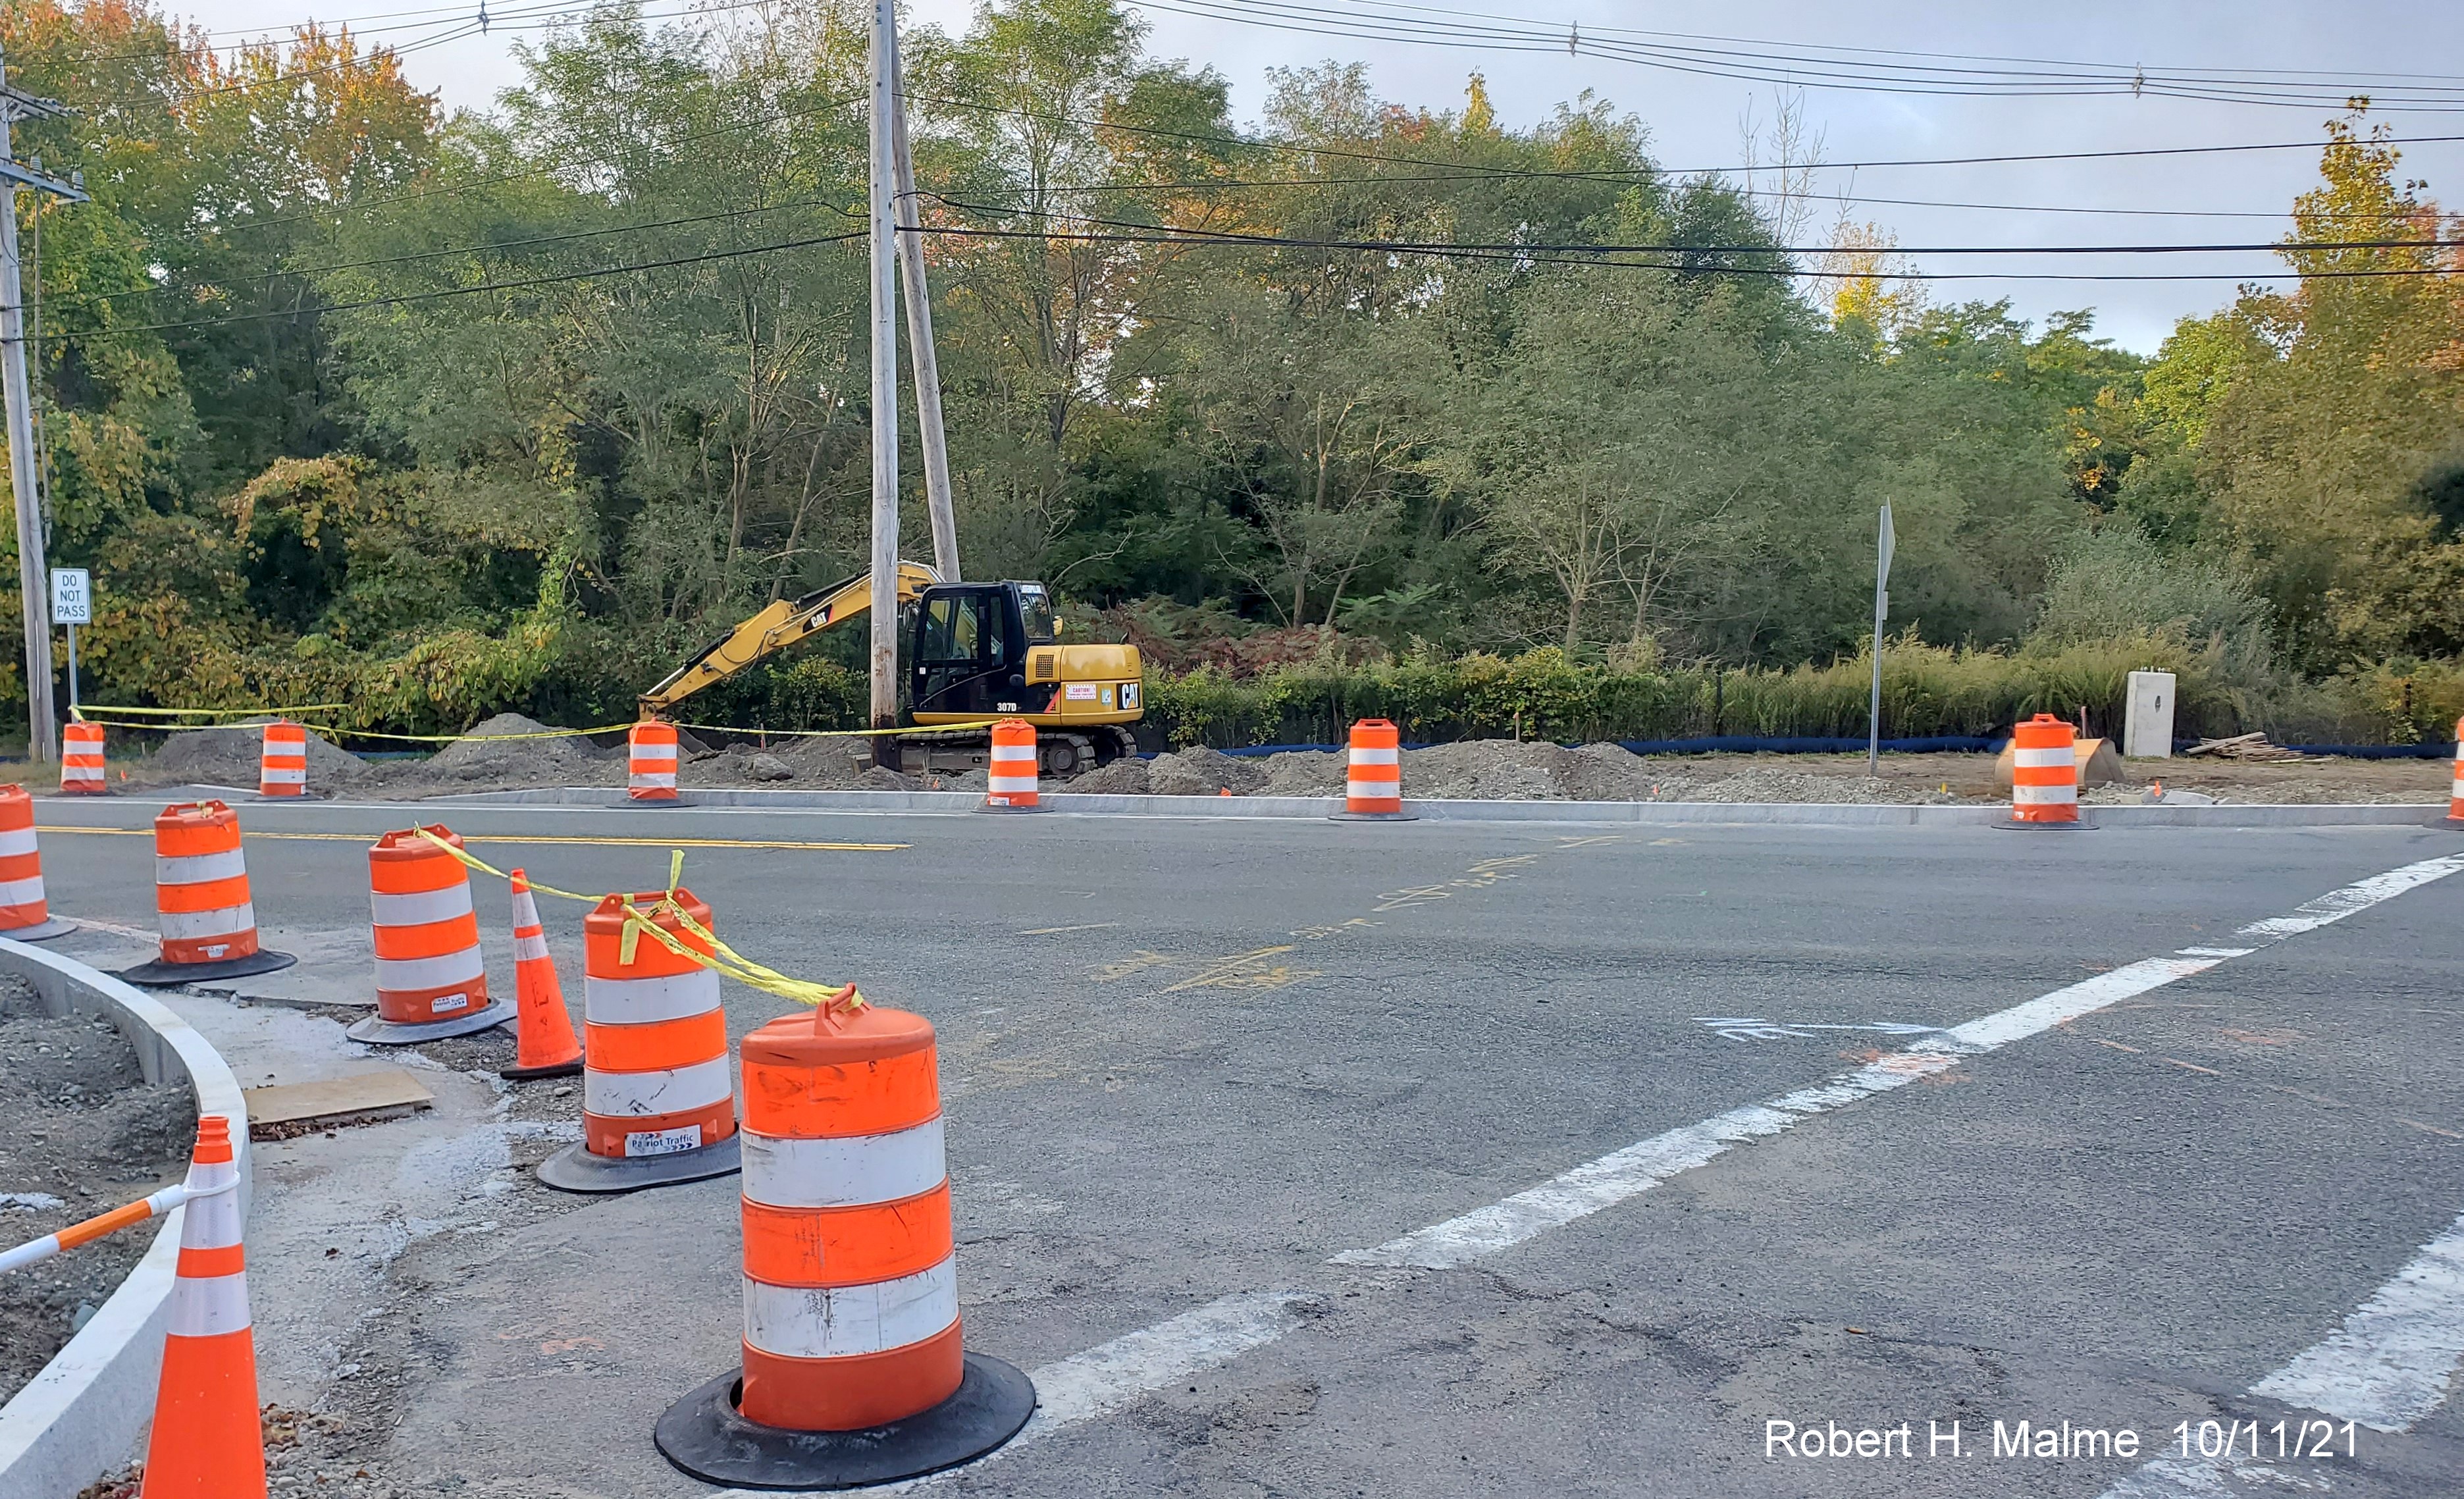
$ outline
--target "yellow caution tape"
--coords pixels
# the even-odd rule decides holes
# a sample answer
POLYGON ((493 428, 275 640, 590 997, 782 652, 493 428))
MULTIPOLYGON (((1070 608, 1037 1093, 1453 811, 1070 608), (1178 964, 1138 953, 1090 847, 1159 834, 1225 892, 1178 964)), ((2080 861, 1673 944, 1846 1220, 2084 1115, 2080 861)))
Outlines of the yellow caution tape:
MULTIPOLYGON (((832 1013, 852 1014, 869 1006, 853 983, 835 985, 796 979, 742 957, 694 918, 674 897, 681 881, 684 852, 672 849, 668 886, 661 899, 647 913, 623 896, 616 896, 627 920, 620 939, 620 959, 629 965, 634 959, 639 938, 645 932, 671 952, 753 988, 832 1013), (653 919, 663 911, 693 936, 709 944, 709 953, 688 945, 653 919)), ((506 880, 511 876, 421 827, 413 831, 467 867, 506 880)), ((586 895, 530 881, 532 892, 596 906, 608 897, 586 895)))
MULTIPOLYGON (((415 743, 494 742, 582 737, 627 732, 632 723, 487 735, 406 735, 352 728, 303 718, 293 718, 295 722, 335 738, 344 738, 415 743)), ((674 727, 715 733, 796 738, 909 736, 987 728, 1003 719, 986 718, 954 723, 895 728, 822 731, 765 729, 676 722, 674 727)), ((322 704, 296 709, 266 709, 193 710, 140 708, 103 708, 71 711, 77 721, 130 729, 165 729, 178 726, 95 716, 96 713, 177 716, 184 715, 232 716, 295 715, 317 709, 335 710, 347 705, 322 704)))
POLYGON ((803 731, 777 729, 747 729, 739 727, 679 722, 674 725, 680 728, 735 735, 757 734, 784 738, 864 737, 919 735, 990 727, 1019 715, 1008 715, 999 718, 987 718, 944 724, 923 725, 886 729, 865 729, 824 731, 803 731))
MULTIPOLYGON (((89 711, 161 716, 245 716, 254 715, 283 715, 344 710, 350 705, 341 703, 319 703, 286 708, 250 707, 218 709, 91 705, 89 711)), ((83 719, 88 707, 71 707, 72 718, 83 719)))

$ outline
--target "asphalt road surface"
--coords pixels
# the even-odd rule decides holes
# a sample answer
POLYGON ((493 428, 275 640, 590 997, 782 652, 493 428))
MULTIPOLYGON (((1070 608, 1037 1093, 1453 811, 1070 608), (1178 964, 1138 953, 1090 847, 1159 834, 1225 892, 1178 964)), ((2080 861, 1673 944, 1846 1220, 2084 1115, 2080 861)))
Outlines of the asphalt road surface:
MULTIPOLYGON (((581 892, 662 885, 671 843, 734 946, 791 975, 847 981, 937 1025, 969 1346, 1039 1372, 1047 1406, 1020 1445, 928 1487, 962 1495, 1763 1495, 2449 1494, 2464 1491, 2464 1415, 2446 1394, 2464 1326, 2464 878, 2448 877, 2464 837, 2434 829, 2002 831, 1327 823, 503 808, 435 809, 485 859, 581 892), (2059 1452, 1995 1455, 1995 1422, 2096 1430, 2059 1452), (2325 1410, 2333 1455, 2277 1455, 2325 1410)), ((396 1125, 263 1148, 252 1250, 262 1346, 283 1323, 268 1296, 361 1265, 381 1305, 266 1356, 297 1399, 358 1412, 370 1464, 420 1491, 622 1498, 709 1493, 658 1458, 649 1431, 666 1404, 734 1363, 740 1325, 732 1179, 600 1201, 550 1194, 518 1169, 554 1141, 514 1130, 514 1165, 429 1218, 369 1201, 364 1223, 285 1232, 284 1182, 314 1178, 318 1149, 379 1149, 396 1125)), ((403 821, 403 807, 245 806, 248 856, 267 941, 310 955, 297 998, 365 1001, 365 838, 403 821)), ((153 808, 135 800, 42 807, 55 911, 142 929, 150 923, 150 845, 139 835, 153 808)), ((569 996, 579 999, 579 907, 544 902, 569 996)), ((529 1084, 495 1118, 569 1119, 579 1099, 529 1084)), ((493 972, 511 994, 499 888, 481 890, 493 972)), ((731 984, 734 1035, 793 1007, 731 984)))

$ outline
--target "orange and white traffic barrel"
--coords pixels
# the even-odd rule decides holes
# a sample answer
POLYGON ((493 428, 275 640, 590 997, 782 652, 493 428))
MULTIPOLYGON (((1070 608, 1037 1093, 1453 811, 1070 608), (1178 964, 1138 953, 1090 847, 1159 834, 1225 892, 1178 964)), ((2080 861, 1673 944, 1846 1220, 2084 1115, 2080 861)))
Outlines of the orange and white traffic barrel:
POLYGON ((585 917, 583 1140, 549 1157, 538 1169, 542 1183, 576 1192, 618 1192, 725 1175, 738 1169, 735 1097, 718 974, 639 929, 627 933, 627 902, 688 949, 710 952, 706 939, 693 935, 677 916, 680 910, 706 932, 715 932, 709 907, 685 889, 605 897, 585 917))
POLYGON ((1353 724, 1349 738, 1345 805, 1343 811, 1334 815, 1339 820, 1411 820, 1415 815, 1405 811, 1401 796, 1399 730, 1386 719, 1361 719, 1353 724))
POLYGON ((79 720, 62 726, 61 791, 70 794, 108 794, 104 744, 104 729, 102 725, 79 720))
POLYGON ((2459 718, 2456 727, 2457 742, 2451 787, 2451 804, 2445 822, 2455 825, 2464 825, 2464 718, 2459 718))
POLYGON ((518 867, 510 871, 517 990, 517 1064, 499 1070, 499 1075, 515 1081, 578 1074, 583 1069, 582 1049, 575 1037, 534 894, 524 870, 518 867))
POLYGON ((377 1012, 346 1027, 351 1039, 378 1045, 404 1045, 473 1033, 514 1019, 513 1009, 490 998, 476 917, 466 867, 438 842, 459 849, 462 840, 443 826, 384 833, 368 849, 377 1012))
POLYGON ((45 940, 77 930, 75 923, 50 916, 34 825, 34 799, 20 784, 0 785, 0 937, 16 940, 45 940))
POLYGON ((260 947, 237 814, 220 800, 169 805, 154 820, 160 958, 119 975, 132 983, 165 985, 254 975, 288 967, 297 960, 292 955, 260 947))
POLYGON ((982 811, 1040 811, 1038 784, 1038 744, 1035 727, 1024 719, 1010 718, 998 721, 993 727, 987 773, 986 797, 982 811))
POLYGON ((627 803, 674 803, 677 799, 678 732, 674 725, 649 719, 635 723, 628 736, 627 803))
POLYGON ((934 1030, 923 1017, 858 1003, 851 1014, 833 1004, 763 1025, 743 1040, 743 1364, 671 1406, 653 1432, 662 1452, 686 1472, 711 1483, 804 1488, 885 1483, 947 1466, 996 1447, 1020 1429, 1036 1403, 1032 1383, 1007 1363, 963 1350, 934 1030))
POLYGON ((259 797, 263 799, 300 798, 307 794, 307 730, 303 725, 282 721, 265 723, 261 746, 259 797))
POLYGON ((231 1121, 220 1115, 202 1116, 187 1176, 175 1280, 169 1301, 160 1377, 144 1469, 143 1493, 165 1496, 262 1496, 267 1490, 242 1230, 244 1218, 231 1121))
POLYGON ((1995 826, 2013 828, 2079 828, 2075 728, 2068 720, 2042 713, 2014 726, 2013 741, 2013 802, 2011 818, 1995 826))

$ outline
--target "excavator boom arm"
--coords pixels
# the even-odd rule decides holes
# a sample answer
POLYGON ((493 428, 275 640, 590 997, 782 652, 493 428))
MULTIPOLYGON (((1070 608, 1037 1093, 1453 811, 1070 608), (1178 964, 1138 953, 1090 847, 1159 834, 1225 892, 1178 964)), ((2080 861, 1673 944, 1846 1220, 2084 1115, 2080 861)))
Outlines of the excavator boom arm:
MULTIPOLYGON (((864 573, 796 599, 777 601, 715 641, 638 699, 645 716, 656 716, 701 689, 734 675, 765 657, 869 610, 871 603, 870 574, 864 573)), ((909 604, 940 580, 935 569, 914 561, 899 562, 895 593, 901 605, 909 604)))

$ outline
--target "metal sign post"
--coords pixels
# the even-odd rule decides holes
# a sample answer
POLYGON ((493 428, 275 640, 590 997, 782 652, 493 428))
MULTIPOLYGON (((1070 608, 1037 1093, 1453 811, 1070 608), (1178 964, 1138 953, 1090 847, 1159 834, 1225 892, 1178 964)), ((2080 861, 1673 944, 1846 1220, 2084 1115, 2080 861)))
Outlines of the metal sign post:
POLYGON ((79 706, 76 628, 78 624, 90 624, 92 617, 92 597, 89 572, 82 568, 55 568, 50 571, 52 622, 65 627, 67 637, 67 679, 69 706, 73 716, 79 706))
POLYGON ((1887 580, 1895 547, 1895 536, 1890 507, 1886 501, 1881 508, 1879 527, 1877 573, 1873 623, 1871 695, 1869 709, 1869 777, 1879 777, 1880 716, 1882 674, 1883 629, 1888 608, 1887 580))

